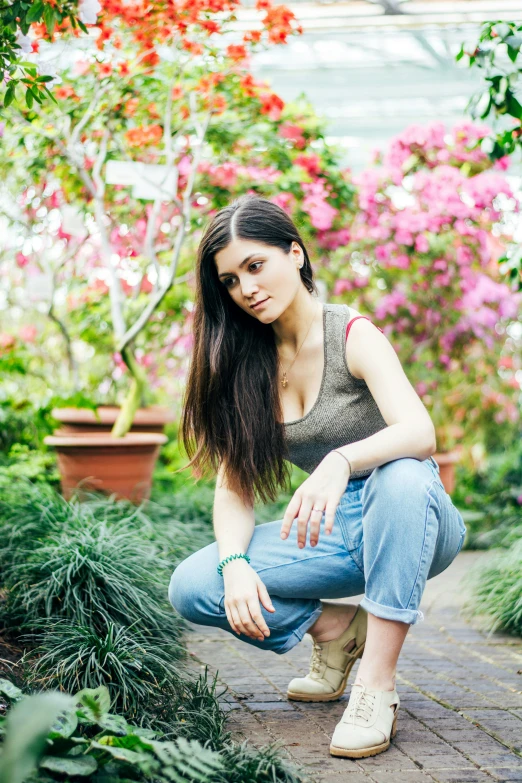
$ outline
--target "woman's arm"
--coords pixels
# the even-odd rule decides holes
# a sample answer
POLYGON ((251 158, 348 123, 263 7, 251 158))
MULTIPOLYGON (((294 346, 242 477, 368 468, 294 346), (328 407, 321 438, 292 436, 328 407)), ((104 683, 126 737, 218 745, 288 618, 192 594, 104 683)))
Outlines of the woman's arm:
POLYGON ((355 377, 364 379, 388 427, 367 438, 336 449, 349 458, 353 471, 371 469, 393 460, 405 457, 412 457, 423 461, 436 451, 435 429, 428 412, 407 377, 396 353, 388 339, 369 320, 359 319, 352 325, 345 348, 348 367, 355 377))
MULTIPOLYGON (((224 608, 231 628, 237 633, 261 640, 270 635, 269 629, 261 612, 260 603, 270 612, 276 612, 265 585, 257 573, 244 558, 240 558, 227 563, 223 571, 225 594, 224 608)), ((217 478, 214 505, 214 529, 218 546, 220 561, 231 554, 246 553, 255 528, 254 507, 245 505, 238 495, 226 486, 221 467, 217 478)))
POLYGON ((213 521, 214 531, 219 551, 220 561, 231 554, 240 553, 246 553, 255 528, 254 506, 246 506, 237 494, 228 488, 225 481, 223 467, 221 466, 218 472, 213 507, 213 521))
MULTIPOLYGON (((346 347, 346 360, 351 373, 358 378, 364 379, 388 427, 369 437, 335 449, 349 459, 352 471, 372 469, 397 459, 411 457, 421 460, 428 458, 436 449, 435 429, 428 413, 409 381, 392 346, 384 335, 370 321, 361 319, 353 323, 346 347)), ((297 518, 297 539, 299 548, 305 547, 308 524, 310 520, 310 544, 314 547, 318 543, 321 516, 312 510, 324 511, 324 530, 328 535, 333 529, 336 510, 350 476, 349 464, 332 450, 295 492, 284 514, 281 535, 283 539, 288 537, 293 521, 297 518)))

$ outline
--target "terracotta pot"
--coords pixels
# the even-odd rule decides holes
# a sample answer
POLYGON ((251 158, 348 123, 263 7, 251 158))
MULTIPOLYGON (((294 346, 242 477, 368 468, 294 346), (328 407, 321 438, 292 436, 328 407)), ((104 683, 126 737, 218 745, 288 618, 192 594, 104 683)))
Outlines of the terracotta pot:
POLYGON ((440 477, 446 491, 449 495, 455 490, 455 464, 460 460, 461 454, 461 449, 454 449, 453 451, 447 452, 436 453, 433 455, 440 468, 440 477))
MULTIPOLYGON (((116 493, 118 498, 127 498, 137 504, 150 496, 153 472, 160 448, 168 439, 166 435, 159 433, 129 433, 121 438, 114 438, 108 433, 92 434, 80 433, 76 435, 60 436, 52 435, 44 438, 44 443, 56 448, 63 496, 68 500, 81 482, 81 489, 95 489, 109 494, 116 493)), ((80 501, 84 495, 79 489, 78 494, 80 501)))
MULTIPOLYGON (((110 432, 121 409, 117 406, 99 406, 97 410, 100 417, 100 422, 96 419, 94 411, 88 409, 74 408, 56 408, 52 410, 52 417, 62 422, 62 426, 53 433, 58 436, 65 436, 69 434, 84 433, 94 434, 110 432)), ((166 406, 155 405, 144 408, 140 408, 136 411, 130 432, 152 432, 162 433, 167 422, 174 420, 174 413, 166 406)))

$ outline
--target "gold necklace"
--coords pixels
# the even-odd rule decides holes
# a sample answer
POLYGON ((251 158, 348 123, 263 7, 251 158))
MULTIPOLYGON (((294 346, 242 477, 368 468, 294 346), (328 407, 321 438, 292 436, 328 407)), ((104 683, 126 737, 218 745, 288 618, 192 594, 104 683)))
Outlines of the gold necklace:
MULTIPOLYGON (((291 368, 296 359, 298 354, 302 347, 308 335, 317 312, 317 309, 311 321, 306 334, 300 346, 287 370, 283 372, 283 376, 281 382, 284 389, 288 384, 287 373, 291 368)), ((322 306, 320 303, 319 307, 322 311, 322 306)))

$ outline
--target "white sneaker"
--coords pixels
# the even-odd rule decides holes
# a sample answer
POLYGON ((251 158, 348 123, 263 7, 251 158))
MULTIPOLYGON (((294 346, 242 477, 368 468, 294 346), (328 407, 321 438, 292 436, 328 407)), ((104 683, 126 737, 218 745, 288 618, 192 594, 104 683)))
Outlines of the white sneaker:
POLYGON ((361 758, 375 755, 387 749, 396 733, 397 716, 400 700, 396 690, 386 691, 367 688, 364 684, 358 682, 353 685, 348 705, 341 720, 337 725, 331 740, 330 751, 331 755, 353 758, 361 758))
POLYGON ((362 656, 365 644, 367 631, 367 612, 359 605, 355 614, 346 630, 337 638, 327 642, 319 642, 314 639, 309 672, 304 678, 293 678, 289 684, 287 691, 287 698, 293 700, 314 702, 331 701, 338 699, 344 692, 349 674, 356 660, 362 656), (355 644, 350 651, 345 650, 351 645, 352 640, 355 644))

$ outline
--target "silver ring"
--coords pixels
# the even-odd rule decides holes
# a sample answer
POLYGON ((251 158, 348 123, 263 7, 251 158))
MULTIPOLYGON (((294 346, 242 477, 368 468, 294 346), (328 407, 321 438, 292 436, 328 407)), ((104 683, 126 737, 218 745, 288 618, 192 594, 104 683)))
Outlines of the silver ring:
POLYGON ((321 511, 319 512, 323 513, 323 509, 318 509, 314 508, 311 510, 316 511, 321 511))

